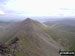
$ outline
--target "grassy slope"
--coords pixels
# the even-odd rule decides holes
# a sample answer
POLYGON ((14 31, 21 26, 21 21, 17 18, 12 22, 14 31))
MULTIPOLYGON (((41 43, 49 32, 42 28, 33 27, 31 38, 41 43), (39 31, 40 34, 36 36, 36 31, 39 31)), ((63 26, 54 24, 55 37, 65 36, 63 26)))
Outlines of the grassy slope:
POLYGON ((17 23, 0 23, 0 27, 1 25, 0 30, 0 42, 4 42, 3 43, 7 41, 17 33, 17 27, 16 29, 17 23))
POLYGON ((49 27, 52 29, 50 29, 46 32, 50 34, 49 35, 53 36, 51 37, 54 38, 54 40, 55 40, 62 45, 65 49, 70 50, 75 50, 75 27, 73 27, 61 24, 53 24, 53 25, 49 27))
POLYGON ((16 36, 20 39, 18 43, 18 47, 19 51, 20 52, 16 51, 16 55, 18 56, 22 55, 20 56, 51 56, 49 55, 54 56, 58 56, 58 52, 61 47, 51 38, 52 37, 48 35, 44 30, 48 28, 47 26, 40 23, 36 21, 29 20, 25 20, 27 21, 22 22, 19 28, 19 30, 17 34, 14 36, 16 36))

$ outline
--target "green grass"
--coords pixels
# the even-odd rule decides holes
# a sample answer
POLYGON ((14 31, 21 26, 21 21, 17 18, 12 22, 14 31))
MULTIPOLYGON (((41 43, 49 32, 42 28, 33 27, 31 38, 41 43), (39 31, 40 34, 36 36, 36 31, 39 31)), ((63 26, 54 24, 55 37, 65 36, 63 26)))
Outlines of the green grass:
POLYGON ((25 55, 21 52, 15 51, 16 56, 23 56, 25 55))
MULTIPOLYGON (((53 39, 59 43, 61 44, 59 45, 61 45, 65 48, 63 49, 70 50, 75 50, 75 33, 74 35, 75 32, 73 31, 73 34, 72 31, 67 31, 61 30, 63 28, 60 28, 60 31, 59 29, 55 28, 56 29, 51 28, 49 29, 45 29, 45 32, 50 35, 53 39)), ((75 30, 75 29, 73 29, 71 30, 75 30)), ((70 28, 71 28, 71 27, 70 26, 70 28)), ((64 27, 64 29, 65 29, 65 28, 64 27)), ((67 29, 68 29, 68 28, 67 27, 67 29)))

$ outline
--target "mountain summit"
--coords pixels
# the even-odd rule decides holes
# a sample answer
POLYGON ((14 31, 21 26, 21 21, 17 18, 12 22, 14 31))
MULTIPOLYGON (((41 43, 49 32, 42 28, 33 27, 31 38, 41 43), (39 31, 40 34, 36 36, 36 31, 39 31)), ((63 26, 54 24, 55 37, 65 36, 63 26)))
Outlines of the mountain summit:
POLYGON ((16 34, 12 37, 8 43, 10 43, 12 39, 16 37, 20 39, 19 40, 17 44, 15 44, 19 47, 17 47, 19 51, 16 50, 15 53, 17 56, 58 56, 58 52, 61 47, 58 43, 57 45, 57 42, 53 40, 51 36, 46 32, 49 28, 45 25, 37 21, 27 18, 26 20, 22 21, 19 25, 19 27, 17 27, 18 29, 16 34))

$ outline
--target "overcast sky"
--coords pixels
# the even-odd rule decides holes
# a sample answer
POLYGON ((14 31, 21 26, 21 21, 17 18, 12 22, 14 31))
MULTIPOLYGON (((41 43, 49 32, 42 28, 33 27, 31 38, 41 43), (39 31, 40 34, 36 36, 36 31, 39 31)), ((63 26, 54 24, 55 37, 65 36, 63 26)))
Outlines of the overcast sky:
POLYGON ((75 16, 75 0, 0 0, 0 18, 5 17, 9 18, 12 17, 16 17, 20 16, 18 17, 25 16, 25 17, 28 16, 26 17, 33 16, 49 16, 54 17, 52 16, 59 17, 64 17, 75 16))

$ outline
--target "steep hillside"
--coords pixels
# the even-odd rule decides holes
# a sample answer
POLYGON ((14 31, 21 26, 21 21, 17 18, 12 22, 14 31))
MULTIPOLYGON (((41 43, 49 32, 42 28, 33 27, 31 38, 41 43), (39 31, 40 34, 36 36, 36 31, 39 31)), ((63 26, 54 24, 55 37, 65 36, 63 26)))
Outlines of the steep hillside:
POLYGON ((50 25, 50 23, 46 24, 49 25, 51 29, 48 30, 47 32, 48 32, 51 37, 52 35, 52 39, 53 38, 59 43, 67 50, 75 50, 75 27, 73 26, 72 26, 65 24, 58 23, 54 23, 50 25))
POLYGON ((15 34, 10 38, 9 39, 6 43, 9 44, 13 38, 14 39, 16 37, 20 38, 19 39, 18 43, 16 44, 19 51, 15 50, 15 54, 18 56, 58 56, 59 52, 58 54, 59 49, 63 49, 63 47, 55 41, 54 41, 50 35, 46 32, 47 30, 48 28, 49 30, 49 27, 41 23, 30 19, 26 19, 25 21, 21 22, 17 28, 17 33, 15 34))
POLYGON ((17 28, 19 24, 18 22, 3 22, 1 23, 0 24, 0 42, 4 42, 8 41, 8 39, 12 37, 17 31, 17 28))
POLYGON ((6 37, 6 33, 8 33, 8 29, 11 29, 9 28, 11 24, 12 23, 0 22, 0 42, 3 40, 1 39, 6 37))
POLYGON ((10 50, 14 50, 14 46, 16 48, 14 52, 15 55, 16 53, 16 56, 58 56, 59 54, 59 52, 57 52, 61 49, 63 50, 67 50, 71 51, 70 50, 74 51, 75 49, 75 44, 74 46, 75 42, 75 31, 74 33, 75 28, 74 27, 62 24, 52 24, 49 26, 46 25, 34 20, 27 18, 29 19, 24 20, 24 21, 13 24, 9 27, 11 28, 7 30, 9 30, 7 34, 6 35, 7 38, 3 39, 6 44, 11 45, 9 46, 10 50), (18 43, 13 44, 16 39, 16 38, 20 39, 16 42, 18 43))

